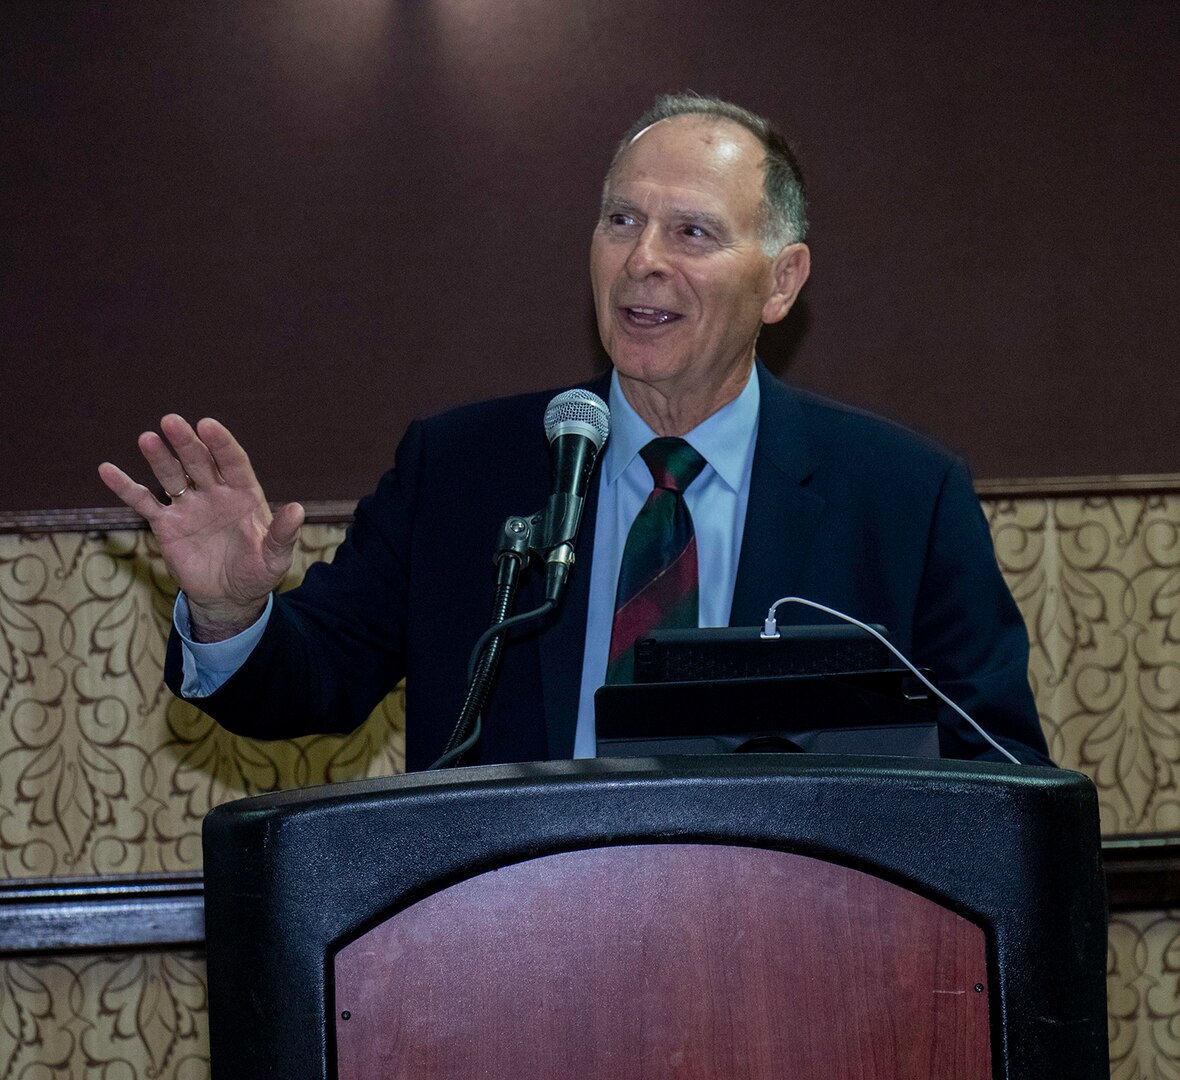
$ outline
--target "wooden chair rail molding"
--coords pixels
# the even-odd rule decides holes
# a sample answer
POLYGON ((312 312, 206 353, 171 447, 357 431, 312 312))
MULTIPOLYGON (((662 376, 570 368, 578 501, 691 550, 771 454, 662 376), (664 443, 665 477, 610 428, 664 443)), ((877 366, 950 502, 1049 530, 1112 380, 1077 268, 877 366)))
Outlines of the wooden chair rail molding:
POLYGON ((93 952, 101 950, 194 947, 204 944, 202 873, 152 873, 80 878, 12 879, 0 882, 0 956, 70 951, 93 952))
MULTIPOLYGON (((51 532, 84 532, 134 529, 146 529, 146 523, 129 508, 109 507, 20 511, 0 511, 0 533, 37 534, 51 532)), ((306 519, 310 524, 345 524, 351 521, 356 501, 339 500, 305 501, 306 519)))
MULTIPOLYGON (((199 947, 204 944, 202 875, 198 872, 181 873, 154 873, 82 878, 14 879, 0 882, 0 957, 71 951, 85 952, 199 947)), ((1103 858, 1111 911, 1156 911, 1180 907, 1180 835, 1141 835, 1103 839, 1103 858)))
POLYGON ((1041 478, 1006 478, 977 480, 974 487, 982 499, 1029 497, 1098 497, 1123 494, 1180 494, 1180 474, 1146 474, 1141 475, 1041 478))

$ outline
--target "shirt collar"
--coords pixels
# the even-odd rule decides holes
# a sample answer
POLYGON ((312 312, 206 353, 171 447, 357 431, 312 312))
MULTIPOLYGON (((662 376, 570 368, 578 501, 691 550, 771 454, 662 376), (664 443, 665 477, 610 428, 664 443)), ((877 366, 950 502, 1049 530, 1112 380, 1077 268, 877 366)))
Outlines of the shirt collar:
MULTIPOLYGON (((685 435, 685 440, 697 450, 726 484, 735 491, 741 487, 756 434, 760 402, 759 382, 752 367, 746 386, 738 396, 685 435)), ((604 480, 614 484, 646 444, 658 436, 630 405, 621 389, 618 373, 613 371, 608 401, 611 418, 611 431, 603 461, 604 480)))

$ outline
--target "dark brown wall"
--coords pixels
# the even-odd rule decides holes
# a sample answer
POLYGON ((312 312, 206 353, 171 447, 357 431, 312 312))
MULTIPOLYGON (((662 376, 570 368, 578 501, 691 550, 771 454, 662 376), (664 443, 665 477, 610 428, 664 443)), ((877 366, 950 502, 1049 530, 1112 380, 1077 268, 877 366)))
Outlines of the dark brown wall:
POLYGON ((375 482, 408 418, 466 399, 581 380, 598 364, 584 264, 600 178, 616 136, 658 91, 687 87, 732 97, 771 115, 794 134, 812 188, 814 276, 790 322, 765 348, 797 381, 897 417, 964 450, 981 477, 1180 472, 1172 358, 1177 337, 1180 11, 1172 1, 966 0, 962 4, 671 0, 553 3, 549 0, 277 0, 176 3, 6 3, 0 10, 0 135, 8 180, 0 191, 2 415, 9 448, 0 458, 0 510, 109 503, 92 470, 102 457, 133 463, 135 433, 167 409, 225 418, 251 450, 272 498, 353 498, 375 482))

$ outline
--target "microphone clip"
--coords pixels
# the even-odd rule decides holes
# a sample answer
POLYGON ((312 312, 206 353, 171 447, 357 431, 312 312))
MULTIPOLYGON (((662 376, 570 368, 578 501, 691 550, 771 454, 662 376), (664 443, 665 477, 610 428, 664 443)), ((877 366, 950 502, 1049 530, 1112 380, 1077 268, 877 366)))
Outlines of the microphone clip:
POLYGON ((575 559, 572 538, 564 538, 565 528, 546 527, 553 519, 546 509, 528 517, 516 515, 507 518, 500 531, 494 559, 498 574, 498 584, 514 583, 521 569, 528 563, 530 555, 535 555, 546 564, 545 600, 555 602, 559 599, 575 559))

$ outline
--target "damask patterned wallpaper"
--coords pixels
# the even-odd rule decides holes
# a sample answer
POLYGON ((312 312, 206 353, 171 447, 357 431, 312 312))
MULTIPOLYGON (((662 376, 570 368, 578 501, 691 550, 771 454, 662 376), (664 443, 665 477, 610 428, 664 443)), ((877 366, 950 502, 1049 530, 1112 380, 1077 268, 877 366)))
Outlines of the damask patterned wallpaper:
POLYGON ((0 961, 0 1078, 10 1080, 209 1080, 209 1064, 205 965, 202 953, 174 952, 52 956, 0 961))
MULTIPOLYGON (((0 534, 0 856, 5 877, 199 869, 199 829, 202 816, 219 801, 265 790, 396 772, 403 766, 401 692, 393 694, 355 734, 265 744, 231 735, 162 688, 163 650, 174 592, 148 532, 131 530, 107 533, 0 534)), ((1047 737, 1056 760, 1091 775, 1101 795, 1104 833, 1180 830, 1180 495, 1146 495, 988 500, 986 506, 1002 567, 1029 626, 1032 643, 1030 673, 1047 737)), ((339 526, 315 525, 305 529, 295 573, 331 553, 343 533, 339 526)))
POLYGON ((998 559, 1028 626, 1031 640, 1030 676, 1051 753, 1058 764, 1089 774, 1099 790, 1104 834, 1180 830, 1180 793, 1177 783, 1180 760, 1180 495, 1129 494, 1110 496, 985 500, 998 559))
MULTIPOLYGON (((353 735, 266 743, 236 738, 161 688, 163 653, 173 591, 147 532, 0 534, 0 877, 19 878, 199 869, 201 818, 216 803, 258 791, 397 772, 403 767, 403 716, 399 689, 353 735)), ((1121 494, 1106 496, 984 499, 1001 566, 1025 617, 1032 640, 1030 675, 1055 760, 1091 775, 1100 793, 1105 834, 1180 830, 1180 495, 1121 494)), ((208 1076, 204 965, 199 954, 161 952, 8 959, 0 962, 0 1080, 58 1080, 95 1077, 194 1080, 208 1076)), ((1180 911, 1125 914, 1112 920, 1108 969, 1112 1075, 1117 1080, 1180 1080, 1180 911)), ((305 529, 295 573, 334 550, 343 528, 319 525, 305 529)))
MULTIPOLYGON (((268 743, 234 737, 190 705, 174 699, 162 685, 164 650, 174 591, 148 532, 130 530, 90 534, 59 532, 38 536, 0 535, 0 857, 5 877, 47 876, 189 870, 200 868, 200 824, 207 811, 220 802, 262 791, 398 772, 404 768, 402 695, 396 691, 350 738, 326 737, 268 743)), ((294 570, 299 577, 310 562, 331 555, 343 528, 319 525, 305 528, 294 570)))
POLYGON ((1112 1080, 1180 1080, 1180 910, 1161 912, 1129 912, 1113 917, 1109 929, 1107 993, 1108 997, 1108 1024, 1112 1080))

